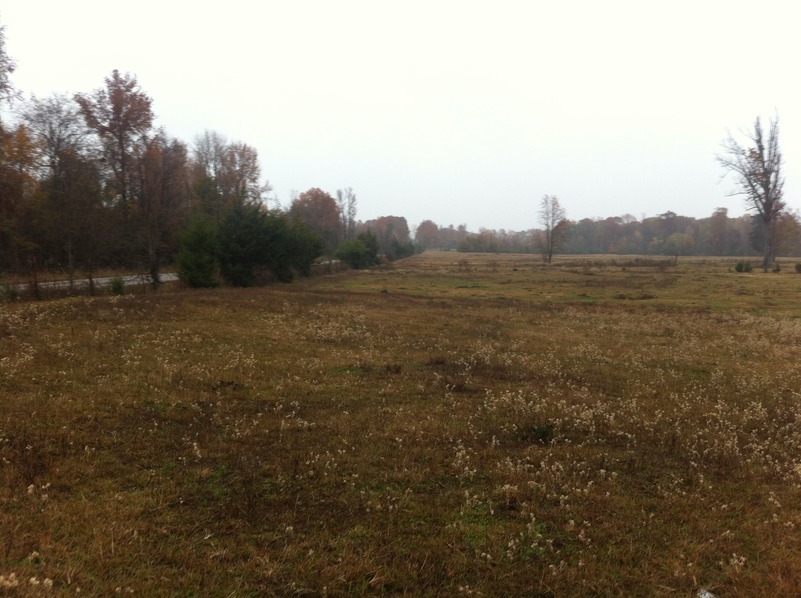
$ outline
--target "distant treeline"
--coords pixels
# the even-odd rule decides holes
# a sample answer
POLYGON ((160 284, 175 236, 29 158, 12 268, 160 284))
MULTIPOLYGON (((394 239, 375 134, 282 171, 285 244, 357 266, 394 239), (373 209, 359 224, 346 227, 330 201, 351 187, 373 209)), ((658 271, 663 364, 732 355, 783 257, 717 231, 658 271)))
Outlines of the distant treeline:
MULTIPOLYGON (((600 219, 585 219, 568 222, 564 240, 558 250, 562 253, 581 254, 695 255, 748 256, 761 254, 764 244, 759 221, 749 214, 731 218, 725 208, 719 208, 708 218, 696 219, 669 212, 639 220, 630 215, 600 219)), ((415 243, 419 249, 437 248, 471 252, 539 252, 535 242, 537 230, 515 231, 481 229, 478 233, 466 231, 465 227, 440 227, 428 220, 418 227, 415 243)), ((779 240, 779 256, 801 256, 801 223, 797 214, 786 212, 777 224, 779 240)))

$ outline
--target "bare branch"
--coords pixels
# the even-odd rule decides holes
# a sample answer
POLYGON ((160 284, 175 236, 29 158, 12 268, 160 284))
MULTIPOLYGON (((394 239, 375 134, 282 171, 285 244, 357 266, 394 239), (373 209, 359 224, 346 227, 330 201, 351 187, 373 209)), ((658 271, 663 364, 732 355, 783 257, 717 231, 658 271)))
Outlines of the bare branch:
POLYGON ((760 118, 756 117, 752 133, 746 133, 748 145, 742 145, 730 134, 722 145, 724 153, 716 157, 726 173, 734 175, 740 189, 730 195, 745 195, 747 208, 757 213, 765 229, 767 241, 763 265, 764 269, 776 258, 776 246, 773 231, 775 224, 785 207, 783 196, 784 179, 782 173, 783 158, 778 143, 778 118, 772 119, 766 138, 760 118))

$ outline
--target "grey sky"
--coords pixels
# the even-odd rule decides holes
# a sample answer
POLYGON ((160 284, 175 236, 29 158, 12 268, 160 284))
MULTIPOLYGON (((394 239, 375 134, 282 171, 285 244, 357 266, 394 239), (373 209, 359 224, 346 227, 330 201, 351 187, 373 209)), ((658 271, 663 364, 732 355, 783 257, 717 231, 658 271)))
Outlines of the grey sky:
POLYGON ((438 223, 523 231, 536 225, 539 200, 543 194, 556 194, 572 220, 630 214, 639 218, 669 211, 705 218, 717 207, 729 207, 731 216, 745 213, 743 200, 726 196, 733 188, 714 159, 728 130, 748 129, 759 114, 766 121, 778 113, 786 165, 788 204, 797 210, 801 185, 801 84, 796 74, 801 47, 795 3, 787 1, 641 1, 406 0, 402 2, 341 0, 226 1, 140 0, 136 3, 83 0, 3 0, 0 22, 6 26, 7 50, 19 65, 12 79, 24 93, 85 92, 98 88, 113 69, 133 73, 153 100, 158 125, 188 143, 206 129, 254 146, 278 200, 287 206, 292 190, 354 188, 361 220, 387 215, 406 216, 411 226, 429 218, 438 223))

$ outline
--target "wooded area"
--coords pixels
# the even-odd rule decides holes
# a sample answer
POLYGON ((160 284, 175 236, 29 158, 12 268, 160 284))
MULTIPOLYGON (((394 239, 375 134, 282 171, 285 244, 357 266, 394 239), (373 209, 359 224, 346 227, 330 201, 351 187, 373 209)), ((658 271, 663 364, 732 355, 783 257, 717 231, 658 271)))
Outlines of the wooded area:
POLYGON ((243 141, 231 141, 219 133, 207 130, 188 143, 173 137, 155 122, 152 98, 142 89, 135 75, 113 71, 96 90, 72 95, 21 98, 10 79, 16 65, 5 49, 4 30, 0 26, 0 106, 11 116, 0 120, 0 275, 33 276, 40 270, 63 272, 67 278, 92 277, 101 268, 141 271, 157 285, 164 265, 180 267, 184 281, 195 286, 215 286, 223 280, 236 286, 269 279, 288 280, 307 271, 318 256, 336 257, 358 268, 433 248, 477 252, 541 252, 548 262, 556 251, 563 253, 749 256, 764 253, 765 266, 778 255, 801 256, 801 228, 797 214, 787 210, 781 196, 780 160, 775 121, 765 140, 758 120, 753 138, 755 149, 728 140, 722 166, 737 174, 756 214, 731 218, 723 207, 704 220, 681 216, 669 211, 654 217, 625 216, 569 221, 555 196, 545 196, 543 202, 556 201, 557 214, 541 209, 538 229, 536 203, 532 202, 532 228, 520 231, 490 230, 468 231, 466 225, 442 226, 426 219, 412 232, 405 217, 390 215, 362 222, 357 219, 357 198, 352 188, 338 189, 334 196, 316 187, 295 195, 287 208, 268 196, 272 188, 262 173, 257 150, 243 141), (761 177, 768 167, 766 191, 753 195, 747 184, 750 177, 761 177))
MULTIPOLYGON (((758 256, 763 252, 764 240, 758 216, 746 215, 730 217, 726 208, 718 208, 710 217, 698 219, 679 215, 669 211, 657 216, 638 219, 629 215, 566 222, 563 241, 559 248, 559 253, 574 254, 605 254, 727 256, 758 256)), ((433 223, 428 222, 418 228, 416 242, 423 248, 456 249, 473 252, 536 252, 536 231, 482 230, 474 234, 464 228, 440 227, 433 223)), ((777 255, 789 257, 801 255, 801 228, 797 214, 785 212, 776 221, 777 255)))
POLYGON ((266 279, 290 280, 295 273, 304 274, 319 255, 334 256, 346 241, 343 256, 360 264, 374 264, 381 253, 387 260, 413 253, 408 224, 403 217, 387 216, 363 223, 356 221, 357 196, 351 188, 337 190, 336 199, 317 187, 295 196, 287 209, 268 197, 271 185, 262 175, 257 149, 241 141, 230 141, 217 132, 206 130, 190 144, 173 137, 155 122, 152 98, 142 89, 135 75, 114 70, 97 89, 83 94, 22 98, 10 79, 16 65, 5 49, 4 29, 0 27, 0 107, 10 116, 0 119, 0 274, 33 277, 38 270, 63 271, 68 278, 92 278, 100 268, 135 270, 147 274, 156 285, 164 265, 178 265, 184 280, 195 286, 215 286, 221 277, 230 284, 243 285, 266 279))

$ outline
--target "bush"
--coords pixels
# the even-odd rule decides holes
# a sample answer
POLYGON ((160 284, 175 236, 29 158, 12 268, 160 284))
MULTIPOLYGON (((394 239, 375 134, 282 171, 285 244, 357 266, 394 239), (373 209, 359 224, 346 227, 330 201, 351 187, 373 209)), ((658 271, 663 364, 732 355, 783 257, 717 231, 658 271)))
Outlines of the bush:
POLYGON ((735 269, 738 273, 747 272, 752 272, 752 264, 749 262, 741 261, 736 264, 735 269))
POLYGON ((108 284, 108 288, 110 293, 114 295, 123 295, 125 291, 125 283, 122 277, 117 276, 111 279, 108 284))
POLYGON ((17 288, 13 285, 2 283, 0 283, 0 300, 9 302, 16 301, 19 297, 19 293, 17 288))
POLYGON ((341 244, 335 253, 335 257, 345 262, 351 267, 355 269, 362 269, 378 264, 378 245, 377 240, 374 234, 368 231, 360 234, 357 238, 346 241, 341 244))
POLYGON ((554 423, 548 422, 543 423, 536 423, 525 428, 523 432, 524 440, 539 444, 549 444, 553 440, 555 427, 554 423))
POLYGON ((0 301, 16 301, 19 297, 19 292, 14 285, 2 283, 0 286, 0 301))
POLYGON ((797 273, 801 274, 801 263, 797 263, 796 265, 795 263, 795 269, 796 273, 797 273))
POLYGON ((376 261, 375 257, 371 255, 369 250, 361 240, 357 239, 354 239, 343 242, 337 250, 334 257, 347 263, 351 268, 358 269, 362 269, 375 265, 376 261))

